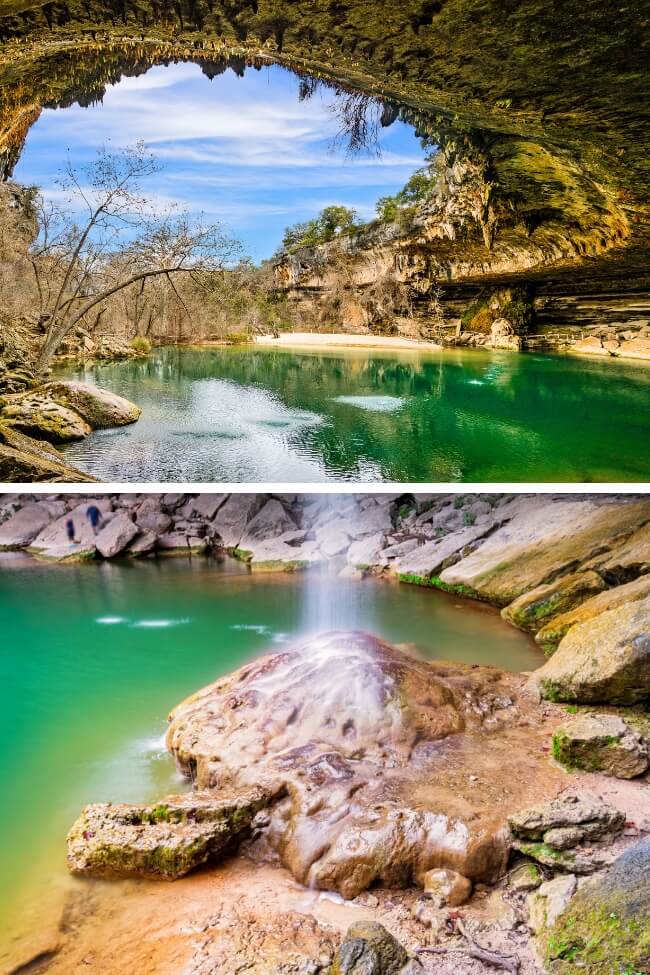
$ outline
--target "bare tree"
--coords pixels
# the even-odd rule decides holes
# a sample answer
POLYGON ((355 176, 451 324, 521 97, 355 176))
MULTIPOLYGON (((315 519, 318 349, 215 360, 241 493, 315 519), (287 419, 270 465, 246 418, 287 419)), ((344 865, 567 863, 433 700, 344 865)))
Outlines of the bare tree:
POLYGON ((230 266, 240 253, 240 244, 226 235, 218 224, 209 224, 173 207, 160 213, 141 191, 141 183, 159 170, 153 155, 140 143, 116 153, 101 150, 94 164, 79 172, 68 162, 60 184, 68 203, 64 208, 42 199, 38 201, 40 233, 30 253, 41 306, 40 317, 47 327, 36 370, 43 371, 67 335, 86 322, 91 313, 96 317, 109 298, 153 278, 164 278, 174 289, 173 276, 222 271, 230 266), (84 215, 79 223, 74 215, 80 212, 84 215))

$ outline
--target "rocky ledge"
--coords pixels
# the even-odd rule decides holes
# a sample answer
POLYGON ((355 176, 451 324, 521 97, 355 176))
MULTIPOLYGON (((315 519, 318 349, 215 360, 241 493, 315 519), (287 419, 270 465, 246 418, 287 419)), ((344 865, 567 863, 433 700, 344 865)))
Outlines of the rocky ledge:
POLYGON ((51 381, 32 389, 0 397, 0 472, 5 482, 45 481, 87 481, 95 479, 67 465, 55 446, 85 438, 94 430, 126 425, 137 421, 141 412, 140 408, 122 397, 94 386, 74 381, 51 381))

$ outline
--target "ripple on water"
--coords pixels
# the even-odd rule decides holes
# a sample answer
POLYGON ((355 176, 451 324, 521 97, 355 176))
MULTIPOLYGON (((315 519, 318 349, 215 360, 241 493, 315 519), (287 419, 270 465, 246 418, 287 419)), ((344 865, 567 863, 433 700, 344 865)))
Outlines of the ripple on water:
POLYGON ((373 412, 393 412, 406 406, 406 400, 402 397, 385 396, 379 395, 378 396, 368 395, 364 396, 344 395, 333 397, 333 401, 373 412))

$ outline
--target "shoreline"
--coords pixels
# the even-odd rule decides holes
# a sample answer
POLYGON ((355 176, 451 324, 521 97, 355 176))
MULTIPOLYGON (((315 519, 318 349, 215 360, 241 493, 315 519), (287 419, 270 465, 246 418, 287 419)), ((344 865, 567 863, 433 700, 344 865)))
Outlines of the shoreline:
POLYGON ((264 336, 255 336, 253 344, 280 347, 346 347, 375 348, 441 351, 444 347, 438 343, 395 336, 381 336, 354 334, 339 332, 318 333, 314 332, 288 332, 276 337, 270 335, 264 336))

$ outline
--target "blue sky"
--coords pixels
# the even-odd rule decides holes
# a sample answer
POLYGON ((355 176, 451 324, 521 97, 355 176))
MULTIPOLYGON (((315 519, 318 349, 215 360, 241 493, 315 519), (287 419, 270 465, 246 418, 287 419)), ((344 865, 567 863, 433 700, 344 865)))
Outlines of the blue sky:
POLYGON ((411 128, 399 122, 380 132, 381 153, 348 158, 343 150, 331 148, 339 127, 330 109, 332 97, 325 89, 307 102, 298 102, 298 79, 278 66, 246 71, 243 79, 228 71, 210 81, 195 64, 155 67, 139 78, 127 78, 108 89, 102 104, 88 108, 74 107, 60 110, 45 110, 28 135, 26 147, 13 176, 22 183, 39 185, 47 195, 57 196, 55 181, 68 148, 75 166, 92 160, 97 148, 104 145, 115 148, 144 140, 165 167, 143 188, 163 206, 172 201, 221 222, 244 243, 245 251, 256 260, 270 256, 280 242, 285 226, 312 217, 324 206, 335 203, 354 207, 364 220, 372 217, 377 199, 400 189, 425 156, 411 128))

